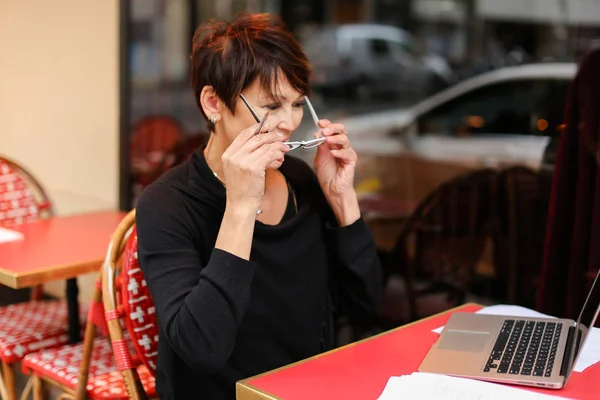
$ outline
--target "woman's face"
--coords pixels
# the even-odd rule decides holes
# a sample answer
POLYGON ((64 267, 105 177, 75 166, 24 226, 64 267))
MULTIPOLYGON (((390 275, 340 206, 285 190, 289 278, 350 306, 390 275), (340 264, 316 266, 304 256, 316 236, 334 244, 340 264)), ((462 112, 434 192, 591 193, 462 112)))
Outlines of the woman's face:
MULTIPOLYGON (((269 93, 263 89, 258 80, 243 90, 242 94, 261 120, 269 110, 269 116, 266 123, 270 130, 281 134, 282 141, 289 141, 292 134, 299 126, 303 117, 304 95, 293 88, 284 77, 277 82, 274 94, 269 93)), ((235 107, 235 113, 231 113, 225 106, 222 115, 222 119, 217 125, 217 134, 221 134, 226 138, 228 146, 242 131, 257 123, 250 111, 241 98, 238 98, 235 107)), ((281 162, 275 162, 268 166, 275 169, 281 167, 281 162)))

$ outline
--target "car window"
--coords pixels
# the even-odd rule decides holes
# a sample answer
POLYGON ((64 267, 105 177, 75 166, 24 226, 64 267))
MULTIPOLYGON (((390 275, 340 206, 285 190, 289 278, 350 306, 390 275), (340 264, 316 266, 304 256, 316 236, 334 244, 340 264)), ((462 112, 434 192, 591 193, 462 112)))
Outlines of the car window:
POLYGON ((417 64, 417 60, 411 53, 406 50, 406 46, 400 42, 389 41, 390 51, 395 60, 402 65, 408 67, 412 66, 417 64))
POLYGON ((390 49, 389 45, 387 41, 382 39, 370 39, 369 41, 369 45, 371 53, 376 57, 385 57, 389 55, 390 53, 390 49))
POLYGON ((566 103, 571 82, 567 80, 556 80, 551 82, 550 90, 551 90, 550 94, 539 100, 536 112, 536 127, 539 132, 541 128, 547 127, 543 131, 549 136, 556 136, 561 130, 559 127, 563 125, 566 103), (545 120, 548 124, 544 123, 545 120))
POLYGON ((440 134, 452 136, 469 136, 475 134, 520 134, 551 135, 561 122, 568 83, 547 79, 549 80, 522 80, 498 83, 479 88, 458 97, 438 107, 423 115, 419 120, 419 133, 424 134, 440 134))

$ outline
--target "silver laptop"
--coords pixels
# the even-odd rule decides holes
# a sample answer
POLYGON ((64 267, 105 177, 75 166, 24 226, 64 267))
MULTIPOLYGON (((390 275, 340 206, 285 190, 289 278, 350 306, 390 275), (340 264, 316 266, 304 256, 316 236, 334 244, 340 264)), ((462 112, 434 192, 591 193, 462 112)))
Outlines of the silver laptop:
POLYGON ((457 376, 497 382, 560 389, 565 385, 587 338, 589 329, 594 326, 600 309, 600 292, 599 271, 577 320, 510 317, 458 312, 452 313, 438 340, 432 347, 420 366, 419 371, 457 376))

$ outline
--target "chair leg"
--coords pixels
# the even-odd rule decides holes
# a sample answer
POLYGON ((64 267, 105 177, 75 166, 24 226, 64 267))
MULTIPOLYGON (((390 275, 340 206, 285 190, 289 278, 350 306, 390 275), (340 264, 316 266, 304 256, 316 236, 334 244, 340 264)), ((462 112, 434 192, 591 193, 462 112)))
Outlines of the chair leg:
POLYGON ((45 400, 45 397, 43 383, 42 379, 34 375, 33 377, 32 375, 33 383, 33 400, 45 400))
POLYGON ((2 376, 0 376, 0 398, 5 399, 3 398, 8 398, 8 395, 2 376))
POLYGON ((20 400, 27 400, 32 390, 33 384, 33 378, 34 377, 30 376, 22 393, 20 397, 20 400))
POLYGON ((14 370, 11 365, 4 362, 2 362, 2 372, 3 378, 4 388, 6 392, 6 400, 16 400, 17 398, 16 394, 15 381, 15 375, 14 370))

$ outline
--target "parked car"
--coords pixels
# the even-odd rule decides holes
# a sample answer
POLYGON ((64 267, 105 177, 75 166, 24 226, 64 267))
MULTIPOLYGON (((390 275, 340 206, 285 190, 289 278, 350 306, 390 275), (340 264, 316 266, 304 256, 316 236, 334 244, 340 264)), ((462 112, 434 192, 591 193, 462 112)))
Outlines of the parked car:
POLYGON ((378 95, 390 94, 405 99, 419 99, 448 86, 451 80, 452 72, 443 58, 431 54, 421 58, 412 53, 412 36, 402 29, 391 26, 372 24, 343 24, 336 26, 325 27, 316 31, 303 41, 303 47, 311 62, 313 69, 313 89, 325 96, 336 92, 359 101, 367 101, 378 95))
POLYGON ((357 186, 362 195, 379 195, 415 203, 441 183, 466 170, 482 167, 496 167, 522 165, 537 169, 541 167, 545 150, 551 138, 557 136, 561 128, 569 86, 576 72, 576 63, 543 63, 508 67, 479 75, 461 82, 409 108, 361 115, 342 120, 360 157, 357 175, 357 186))

